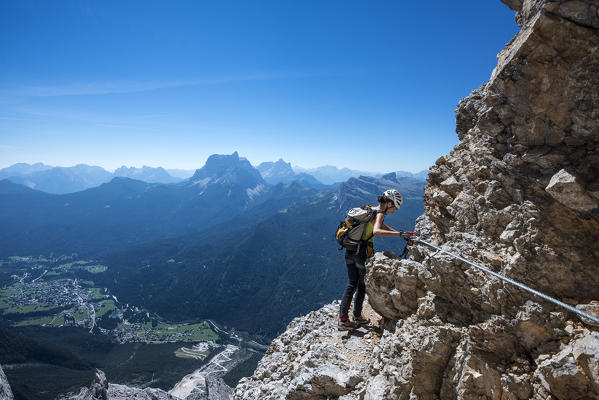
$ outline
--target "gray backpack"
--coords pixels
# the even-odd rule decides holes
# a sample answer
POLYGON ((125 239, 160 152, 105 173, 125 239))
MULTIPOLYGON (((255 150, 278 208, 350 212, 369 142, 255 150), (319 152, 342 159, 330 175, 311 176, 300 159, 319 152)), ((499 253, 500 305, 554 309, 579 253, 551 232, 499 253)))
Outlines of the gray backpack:
POLYGON ((348 212, 345 220, 340 222, 335 236, 337 241, 340 246, 340 250, 344 248, 350 250, 358 250, 366 227, 366 224, 373 219, 374 215, 379 211, 374 209, 368 205, 364 205, 364 206, 352 208, 348 212))

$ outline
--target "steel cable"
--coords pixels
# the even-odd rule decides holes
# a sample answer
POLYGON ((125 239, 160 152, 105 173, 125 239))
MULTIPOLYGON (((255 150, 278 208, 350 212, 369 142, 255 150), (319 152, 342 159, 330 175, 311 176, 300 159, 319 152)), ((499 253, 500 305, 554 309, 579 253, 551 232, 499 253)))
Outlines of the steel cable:
POLYGON ((472 262, 458 255, 448 251, 438 246, 418 238, 416 238, 411 241, 421 243, 436 249, 468 264, 472 266, 496 277, 502 280, 512 284, 541 298, 553 303, 572 312, 573 312, 584 318, 599 324, 599 318, 596 317, 569 305, 538 291, 527 286, 495 272, 487 268, 472 262))

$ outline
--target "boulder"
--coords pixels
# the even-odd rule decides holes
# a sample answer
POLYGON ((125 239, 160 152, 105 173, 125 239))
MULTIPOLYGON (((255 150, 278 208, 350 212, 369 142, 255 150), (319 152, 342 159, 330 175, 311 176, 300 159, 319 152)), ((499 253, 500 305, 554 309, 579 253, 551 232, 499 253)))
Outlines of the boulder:
POLYGON ((599 203, 589 195, 585 191, 581 185, 577 182, 576 178, 565 170, 562 169, 552 176, 548 186, 545 189, 552 197, 567 207, 576 211, 587 212, 592 210, 598 207, 599 203))
POLYGON ((553 395, 561 400, 569 400, 599 398, 599 332, 587 332, 589 333, 571 342, 561 351, 550 357, 541 357, 537 359, 538 366, 536 376, 544 387, 553 395))

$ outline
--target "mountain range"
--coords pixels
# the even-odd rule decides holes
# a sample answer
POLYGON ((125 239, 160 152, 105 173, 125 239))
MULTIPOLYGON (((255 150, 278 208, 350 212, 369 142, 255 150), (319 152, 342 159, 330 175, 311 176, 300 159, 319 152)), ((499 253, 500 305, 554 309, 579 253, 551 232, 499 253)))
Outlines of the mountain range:
POLYGON ((116 177, 126 177, 152 183, 173 183, 181 181, 182 179, 171 175, 164 168, 160 167, 155 168, 146 166, 139 168, 122 166, 114 171, 113 176, 116 177))
MULTIPOLYGON (((140 168, 123 166, 110 173, 102 167, 80 164, 70 167, 56 167, 38 163, 34 164, 18 163, 0 170, 0 180, 7 179, 14 183, 22 184, 30 188, 53 194, 63 194, 72 193, 95 187, 108 182, 116 177, 129 178, 151 183, 177 183, 189 178, 194 174, 195 170, 169 169, 145 166, 140 168)), ((293 167, 282 159, 275 162, 265 162, 256 166, 266 183, 273 184, 297 181, 306 186, 318 189, 322 189, 329 185, 336 185, 352 177, 357 177, 361 175, 379 177, 383 175, 356 170, 342 169, 332 166, 326 166, 307 170, 300 167, 293 167)), ((422 171, 416 174, 404 171, 396 171, 397 177, 410 177, 422 180, 426 179, 427 171, 422 171)))
MULTIPOLYGON (((295 172, 290 163, 285 162, 282 158, 277 161, 275 162, 264 162, 258 165, 256 168, 261 174, 265 181, 270 184, 284 183, 288 183, 292 181, 296 181, 305 186, 317 189, 324 189, 327 185, 323 183, 312 175, 304 172, 295 172)), ((327 179, 328 182, 331 179, 327 179)))
MULTIPOLYGON (((311 175, 321 182, 328 184, 333 184, 343 182, 353 177, 366 176, 382 177, 384 174, 369 171, 355 170, 344 168, 340 169, 334 166, 328 165, 310 169, 307 169, 297 166, 293 168, 296 173, 307 173, 311 175)), ((397 177, 408 177, 420 180, 425 181, 428 175, 428 170, 425 170, 415 173, 407 171, 395 171, 397 177)))
MULTIPOLYGON (((225 324, 270 337, 284 327, 291 318, 332 300, 342 291, 346 279, 342 253, 333 238, 334 229, 350 207, 373 202, 384 189, 395 188, 403 193, 405 200, 401 210, 388 218, 387 224, 409 230, 423 210, 422 194, 425 182, 411 178, 398 178, 392 173, 379 178, 363 176, 351 179, 335 187, 317 188, 297 179, 287 183, 269 184, 249 161, 234 153, 230 155, 213 155, 190 179, 170 184, 149 183, 127 178, 116 178, 97 187, 74 193, 60 195, 44 193, 6 180, 0 181, 0 256, 39 254, 70 254, 74 252, 98 259, 110 267, 106 272, 95 277, 96 281, 109 288, 123 301, 144 306, 168 319, 181 321, 210 318, 225 324)), ((398 240, 376 240, 381 249, 401 250, 402 243, 398 240)))
MULTIPOLYGON (((179 182, 184 179, 173 176, 182 173, 175 169, 172 175, 161 167, 154 168, 146 166, 139 168, 122 166, 112 173, 107 171, 102 167, 80 164, 70 167, 55 167, 39 163, 31 165, 24 163, 19 163, 0 170, 0 179, 7 179, 14 183, 22 184, 30 188, 53 194, 61 194, 72 193, 95 187, 108 182, 116 177, 123 177, 135 179, 151 183, 170 183, 179 182)), ((187 177, 192 175, 194 171, 188 171, 187 177)))

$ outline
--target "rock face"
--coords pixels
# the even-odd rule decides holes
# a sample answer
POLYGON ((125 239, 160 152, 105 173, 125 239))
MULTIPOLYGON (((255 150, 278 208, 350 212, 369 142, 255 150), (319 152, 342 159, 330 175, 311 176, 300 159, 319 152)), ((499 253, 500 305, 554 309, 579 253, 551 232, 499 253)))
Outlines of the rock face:
MULTIPOLYGON (((455 116, 460 143, 431 167, 425 194, 425 213, 416 224, 422 238, 585 311, 597 313, 599 296, 599 66, 599 1, 504 0, 515 12, 521 30, 498 56, 498 63, 489 81, 460 102, 455 116)), ((409 261, 388 253, 379 253, 368 263, 367 290, 371 307, 382 316, 380 332, 370 333, 371 346, 362 338, 333 343, 336 307, 330 306, 292 322, 285 333, 274 341, 252 378, 242 380, 234 392, 234 399, 282 398, 403 399, 599 399, 599 329, 571 313, 421 244, 414 247, 409 261), (344 353, 350 345, 357 349, 351 360, 344 353)))
POLYGON ((13 394, 5 374, 0 365, 0 399, 6 400, 10 400, 14 399, 13 394))

